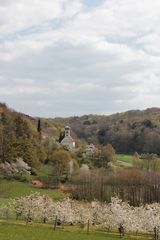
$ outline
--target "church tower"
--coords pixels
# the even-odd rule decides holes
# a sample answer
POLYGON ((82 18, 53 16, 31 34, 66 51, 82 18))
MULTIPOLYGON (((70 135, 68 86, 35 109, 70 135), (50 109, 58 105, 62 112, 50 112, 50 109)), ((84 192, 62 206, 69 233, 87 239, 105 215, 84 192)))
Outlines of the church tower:
POLYGON ((65 137, 70 137, 70 128, 71 127, 67 126, 65 128, 65 137))
POLYGON ((61 144, 67 148, 67 149, 72 151, 75 147, 75 142, 72 138, 70 134, 70 128, 71 127, 67 126, 65 128, 65 135, 61 142, 61 144))

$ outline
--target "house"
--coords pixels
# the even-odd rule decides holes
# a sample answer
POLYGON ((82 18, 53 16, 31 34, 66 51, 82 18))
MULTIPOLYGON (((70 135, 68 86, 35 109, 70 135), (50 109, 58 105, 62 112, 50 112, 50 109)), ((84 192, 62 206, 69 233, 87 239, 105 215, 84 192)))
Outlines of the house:
POLYGON ((67 149, 72 151, 75 147, 75 142, 71 136, 70 133, 70 128, 71 127, 67 126, 65 128, 65 135, 61 142, 62 145, 67 148, 67 149))
POLYGON ((90 144, 86 146, 86 155, 90 157, 92 157, 94 154, 96 150, 94 145, 92 144, 90 144))

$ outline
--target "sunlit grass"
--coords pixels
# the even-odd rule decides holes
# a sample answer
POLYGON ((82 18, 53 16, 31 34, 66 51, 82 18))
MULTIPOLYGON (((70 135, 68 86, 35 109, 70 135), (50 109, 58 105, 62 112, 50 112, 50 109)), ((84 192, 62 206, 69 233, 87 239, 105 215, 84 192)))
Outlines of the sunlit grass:
POLYGON ((132 164, 133 158, 133 156, 131 155, 120 154, 116 154, 116 160, 121 161, 132 164))
MULTIPOLYGON (((28 240, 26 239, 33 240, 55 240, 53 239, 60 240, 112 240, 119 239, 119 235, 111 235, 106 233, 96 232, 90 232, 89 234, 84 230, 80 230, 72 231, 68 229, 58 229, 54 232, 53 226, 35 225, 37 224, 31 225, 26 225, 24 222, 23 224, 3 223, 0 222, 0 239, 11 240, 28 240)), ((126 237, 122 238, 127 240, 132 239, 138 239, 134 237, 126 237)), ((139 240, 142 239, 150 239, 148 238, 138 238, 139 240)))
POLYGON ((65 196, 61 191, 57 190, 48 189, 44 189, 38 188, 29 183, 24 183, 15 181, 11 181, 3 180, 0 183, 0 203, 6 203, 10 198, 14 198, 23 196, 28 195, 32 192, 40 192, 40 193, 48 195, 55 200, 58 200, 64 198, 65 196))

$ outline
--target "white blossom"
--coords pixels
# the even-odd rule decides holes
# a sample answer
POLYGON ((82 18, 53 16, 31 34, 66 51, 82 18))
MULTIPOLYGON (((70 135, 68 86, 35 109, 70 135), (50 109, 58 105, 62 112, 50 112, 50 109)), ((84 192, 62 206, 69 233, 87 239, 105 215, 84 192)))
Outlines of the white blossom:
POLYGON ((50 222, 54 223, 56 218, 60 223, 65 224, 81 224, 86 225, 88 221, 96 226, 101 227, 108 229, 117 229, 122 223, 126 231, 141 232, 146 232, 153 231, 154 227, 160 228, 160 204, 158 203, 137 207, 130 206, 127 202, 123 202, 123 201, 116 197, 112 198, 110 203, 94 201, 90 203, 74 201, 74 200, 68 198, 56 202, 48 196, 37 193, 32 193, 31 195, 12 200, 10 204, 0 206, 0 217, 6 218, 12 215, 17 217, 21 217, 23 219, 27 219, 29 215, 32 221, 43 222, 50 222))

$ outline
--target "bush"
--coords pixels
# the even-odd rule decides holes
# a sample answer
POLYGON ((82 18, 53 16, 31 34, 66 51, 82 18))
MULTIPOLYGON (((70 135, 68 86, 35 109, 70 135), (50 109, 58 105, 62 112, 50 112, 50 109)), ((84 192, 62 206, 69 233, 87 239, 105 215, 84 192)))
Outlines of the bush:
POLYGON ((31 175, 28 175, 16 173, 16 174, 6 176, 4 179, 9 180, 15 180, 21 182, 30 182, 31 177, 29 176, 31 175))

